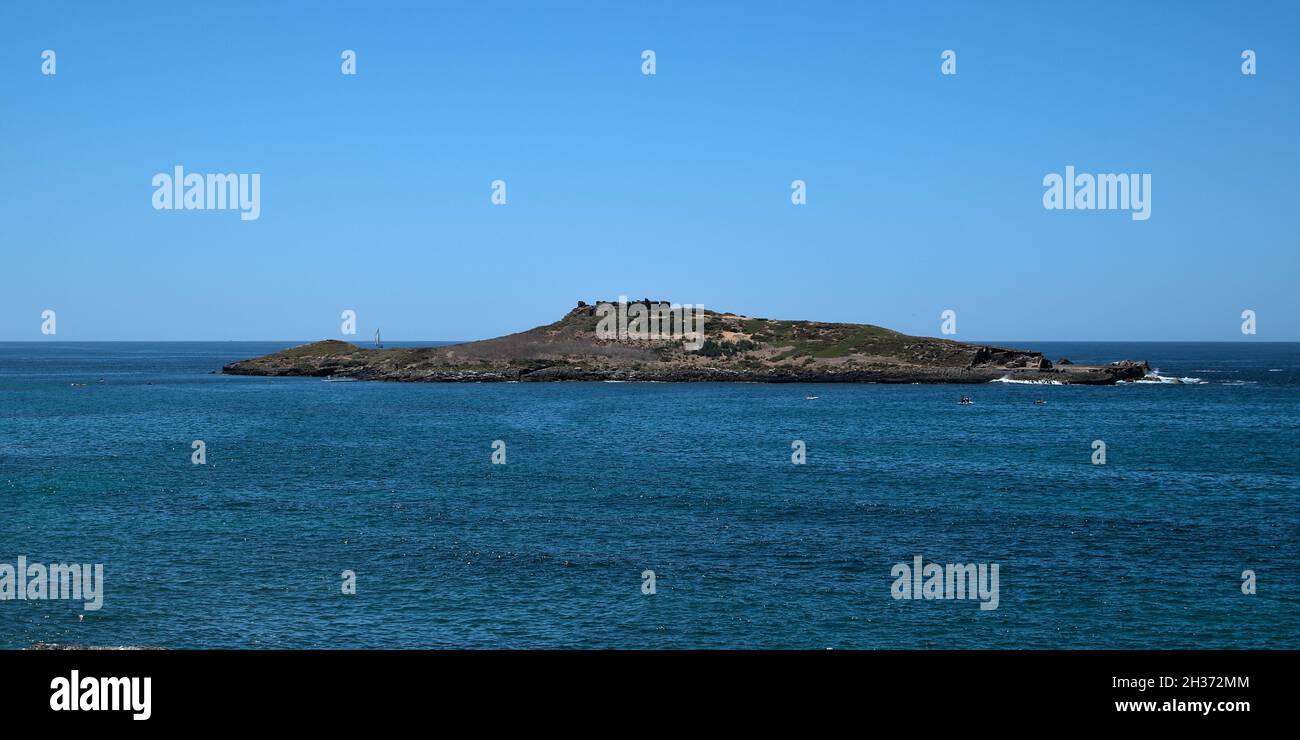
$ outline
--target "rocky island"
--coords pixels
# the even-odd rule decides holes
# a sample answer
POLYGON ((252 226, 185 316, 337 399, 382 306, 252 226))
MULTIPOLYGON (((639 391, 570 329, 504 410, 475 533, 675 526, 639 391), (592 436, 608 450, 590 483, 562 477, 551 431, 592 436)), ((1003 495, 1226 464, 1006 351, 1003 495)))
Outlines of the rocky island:
MULTIPOLYGON (((324 340, 224 366, 223 373, 235 375, 302 376, 419 382, 588 381, 652 381, 950 383, 983 383, 1001 379, 1048 383, 1105 385, 1142 378, 1150 371, 1145 361, 1120 361, 1105 365, 1077 365, 1063 359, 1054 364, 1038 352, 906 335, 874 325, 769 319, 703 310, 703 332, 688 342, 681 338, 629 339, 603 338, 598 328, 605 317, 596 306, 581 301, 561 319, 551 324, 497 338, 433 348, 364 349, 344 341, 324 340)), ((661 304, 644 300, 647 309, 661 304)))

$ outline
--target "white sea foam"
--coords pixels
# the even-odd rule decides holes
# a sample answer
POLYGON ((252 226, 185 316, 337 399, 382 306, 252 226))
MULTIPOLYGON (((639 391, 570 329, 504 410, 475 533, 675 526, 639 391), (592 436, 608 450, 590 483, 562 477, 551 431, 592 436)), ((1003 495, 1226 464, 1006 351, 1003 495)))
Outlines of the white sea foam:
POLYGON ((1195 377, 1177 377, 1160 375, 1158 367, 1147 373, 1143 378, 1128 382, 1148 384, 1206 384, 1208 381, 1195 377))
POLYGON ((992 383, 1024 384, 1035 385, 1063 385, 1062 381, 1054 380, 1035 380, 1013 379, 1008 376, 989 381, 992 383))

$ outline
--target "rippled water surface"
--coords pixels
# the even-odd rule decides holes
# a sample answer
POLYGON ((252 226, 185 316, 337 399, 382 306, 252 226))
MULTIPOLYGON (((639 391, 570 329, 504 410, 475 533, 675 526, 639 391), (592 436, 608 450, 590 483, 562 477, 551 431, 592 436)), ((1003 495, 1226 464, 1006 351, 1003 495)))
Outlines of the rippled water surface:
POLYGON ((1036 344, 1032 347, 1079 362, 1148 358, 1163 376, 1187 381, 1110 387, 652 384, 614 383, 426 385, 235 377, 210 374, 221 366, 293 343, 0 343, 0 561, 104 563, 105 606, 95 613, 67 601, 0 601, 0 647, 22 647, 38 641, 200 647, 1028 647, 1300 647, 1300 344, 1036 344), (891 568, 917 555, 938 563, 999 563, 999 607, 982 612, 975 601, 893 600, 891 568), (191 441, 207 444, 207 465, 191 465, 191 441), (343 570, 356 571, 357 595, 340 593, 343 570), (492 441, 506 442, 507 465, 491 465, 492 441), (1106 443, 1107 465, 1091 465, 1094 439, 1106 443), (1257 572, 1257 594, 1242 594, 1242 571, 1257 572), (807 464, 791 464, 793 440, 806 442, 807 464), (656 595, 641 594, 644 570, 656 572, 656 595))

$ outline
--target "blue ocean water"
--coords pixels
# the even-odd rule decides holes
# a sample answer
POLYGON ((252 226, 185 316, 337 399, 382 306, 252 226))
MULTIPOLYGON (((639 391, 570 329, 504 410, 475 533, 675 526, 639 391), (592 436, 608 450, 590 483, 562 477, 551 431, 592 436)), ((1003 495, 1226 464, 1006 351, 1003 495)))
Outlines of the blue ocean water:
POLYGON ((59 343, 0 343, 0 561, 104 563, 104 607, 93 613, 70 601, 0 601, 0 648, 45 642, 185 648, 354 647, 1173 648, 1300 647, 1300 344, 1015 343, 1081 362, 1147 358, 1165 376, 1189 381, 1100 387, 685 384, 396 384, 221 376, 212 370, 297 343, 59 343), (999 608, 982 612, 975 601, 894 600, 891 569, 918 556, 936 563, 998 563, 999 608), (207 465, 191 464, 191 440, 207 444, 207 465), (491 465, 492 441, 506 442, 506 465, 491 465), (806 442, 807 464, 791 464, 793 440, 806 442), (356 595, 341 594, 343 570, 356 572, 356 595), (1092 465, 1092 441, 1107 445, 1107 465, 1092 465), (1257 594, 1242 594, 1242 571, 1255 570, 1257 594), (656 594, 641 593, 644 570, 656 572, 656 594))

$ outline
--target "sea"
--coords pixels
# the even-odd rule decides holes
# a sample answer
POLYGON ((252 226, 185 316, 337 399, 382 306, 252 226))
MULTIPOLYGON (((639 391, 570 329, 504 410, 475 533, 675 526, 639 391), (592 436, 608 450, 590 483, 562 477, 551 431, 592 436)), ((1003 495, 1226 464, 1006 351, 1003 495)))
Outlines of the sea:
POLYGON ((5 565, 75 563, 103 565, 102 606, 94 611, 77 599, 0 599, 0 648, 24 648, 36 643, 177 648, 770 648, 797 649, 1300 648, 1300 343, 1006 343, 1085 363, 1146 358, 1159 375, 1118 386, 582 383, 420 384, 223 376, 220 367, 300 342, 0 343, 0 596, 5 565), (900 584, 919 557, 924 564, 998 566, 997 599, 929 598, 900 584))

